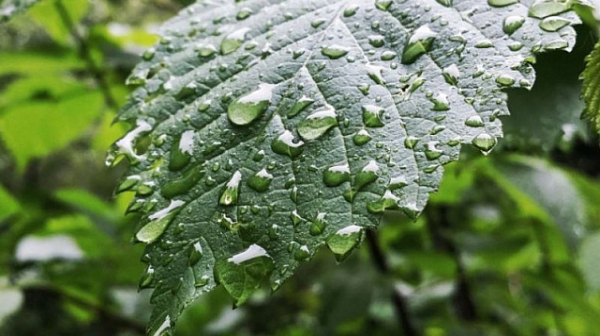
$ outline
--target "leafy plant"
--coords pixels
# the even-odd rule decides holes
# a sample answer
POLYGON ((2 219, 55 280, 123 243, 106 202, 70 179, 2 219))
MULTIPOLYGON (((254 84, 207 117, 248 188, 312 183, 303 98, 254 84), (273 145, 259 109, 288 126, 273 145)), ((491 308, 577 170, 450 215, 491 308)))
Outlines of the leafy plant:
POLYGON ((0 335, 200 335, 398 335, 595 335, 600 314, 599 265, 594 259, 599 245, 600 155, 596 137, 579 117, 586 101, 588 119, 594 119, 596 49, 589 57, 583 77, 585 103, 578 78, 595 41, 597 21, 587 1, 537 0, 450 1, 446 0, 245 0, 147 0, 61 0, 29 1, 0 0, 0 21, 22 12, 0 29, 0 335), (154 26, 182 10, 159 30, 160 40, 155 46, 154 26), (103 168, 106 148, 114 143, 107 162, 118 168, 103 168), (134 68, 127 82, 136 88, 125 104, 129 91, 122 84, 134 68), (133 259, 143 251, 142 265, 133 259), (139 244, 130 244, 132 230, 139 244), (267 300, 268 290, 278 293, 267 300))
POLYGON ((487 154, 502 134, 498 117, 507 114, 505 87, 530 87, 535 79, 532 69, 536 52, 570 49, 575 37, 571 25, 579 22, 568 1, 491 1, 487 4, 377 0, 372 3, 348 1, 314 1, 309 4, 299 1, 197 2, 161 28, 162 41, 144 54, 145 61, 136 67, 128 82, 140 85, 118 118, 135 124, 135 128, 115 144, 108 162, 113 163, 125 156, 133 163, 119 190, 137 190, 137 195, 129 210, 144 214, 136 239, 148 244, 144 259, 149 265, 141 287, 155 287, 151 335, 168 331, 183 308, 203 293, 221 283, 240 305, 266 280, 274 290, 324 244, 342 261, 363 239, 363 231, 377 225, 380 215, 387 210, 401 210, 413 219, 421 212, 430 193, 438 189, 444 164, 457 159, 462 144, 470 144, 487 154))

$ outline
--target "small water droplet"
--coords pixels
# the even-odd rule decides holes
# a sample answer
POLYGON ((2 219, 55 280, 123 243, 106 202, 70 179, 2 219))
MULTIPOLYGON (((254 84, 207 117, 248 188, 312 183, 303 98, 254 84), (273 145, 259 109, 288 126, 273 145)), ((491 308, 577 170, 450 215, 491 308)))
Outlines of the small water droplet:
POLYGON ((237 170, 226 185, 219 199, 219 204, 227 206, 237 204, 238 199, 239 195, 239 189, 240 183, 242 179, 242 174, 237 170))

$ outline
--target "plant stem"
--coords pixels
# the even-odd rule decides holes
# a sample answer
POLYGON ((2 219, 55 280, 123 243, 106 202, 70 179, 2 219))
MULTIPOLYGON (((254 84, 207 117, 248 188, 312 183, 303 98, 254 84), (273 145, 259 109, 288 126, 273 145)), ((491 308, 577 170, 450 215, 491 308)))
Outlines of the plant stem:
POLYGON ((444 235, 443 231, 450 229, 450 223, 448 219, 448 208, 445 206, 437 206, 430 204, 427 209, 427 221, 429 232, 435 248, 439 251, 449 254, 455 260, 457 269, 457 289, 454 296, 453 301, 456 311, 458 317, 466 321, 474 321, 478 319, 478 315, 476 306, 472 297, 470 285, 468 281, 464 267, 460 258, 460 252, 453 242, 444 235))
MULTIPOLYGON (((394 289, 392 295, 392 301, 394 305, 399 323, 406 336, 417 336, 418 334, 411 320, 406 299, 398 290, 394 289)), ((368 229, 366 233, 367 242, 371 253, 371 257, 373 261, 380 273, 386 276, 391 275, 390 268, 386 258, 381 248, 377 234, 373 229, 368 229)))
POLYGON ((80 55, 86 64, 88 70, 94 79, 94 80, 104 95, 104 99, 107 106, 114 110, 118 110, 119 106, 111 93, 109 85, 104 76, 103 72, 96 64, 91 53, 91 49, 87 41, 80 33, 77 28, 75 23, 61 0, 57 0, 55 4, 57 11, 61 18, 65 26, 71 33, 77 44, 80 55))

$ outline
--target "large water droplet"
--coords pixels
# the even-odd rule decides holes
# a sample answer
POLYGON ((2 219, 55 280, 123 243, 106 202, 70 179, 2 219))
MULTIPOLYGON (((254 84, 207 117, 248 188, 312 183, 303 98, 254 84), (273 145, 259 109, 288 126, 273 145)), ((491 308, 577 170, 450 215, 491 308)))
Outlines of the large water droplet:
POLYGON ((294 136, 289 130, 287 130, 271 143, 271 147, 274 152, 281 155, 286 155, 292 158, 299 156, 303 152, 304 141, 295 141, 294 136))
POLYGON ((298 133, 306 140, 314 140, 320 137, 326 133, 329 129, 337 125, 337 120, 334 108, 330 106, 322 110, 314 113, 303 120, 298 124, 298 133))
POLYGON ((562 28, 571 24, 571 21, 567 19, 557 16, 549 16, 551 17, 544 18, 539 24, 540 28, 541 28, 546 31, 550 32, 554 32, 559 30, 562 28))
POLYGON ((487 153, 493 149, 497 142, 496 138, 486 133, 482 133, 478 135, 472 140, 472 144, 478 149, 485 153, 487 153))
POLYGON ((329 249, 333 252, 336 257, 337 261, 343 261, 350 253, 355 247, 357 247, 360 241, 362 233, 362 227, 355 225, 351 225, 339 230, 328 238, 326 242, 329 249))
POLYGON ((323 233, 327 224, 326 220, 325 218, 327 214, 325 213, 318 213, 317 216, 313 222, 310 227, 309 232, 312 236, 317 236, 323 233))
POLYGON ((215 265, 215 272, 220 282, 236 301, 237 307, 247 301, 255 290, 259 288, 261 283, 269 277, 275 267, 272 259, 264 248, 256 244, 252 244, 245 250, 225 260, 218 260, 215 265))
POLYGON ((330 46, 324 47, 322 50, 322 54, 330 58, 331 59, 337 59, 347 55, 350 49, 349 48, 338 45, 332 45, 330 46))
POLYGON ((520 1, 518 0, 488 0, 488 4, 493 7, 503 7, 518 3, 520 1))
POLYGON ((184 168, 191 160, 195 143, 195 132, 190 130, 184 132, 174 141, 171 149, 169 165, 169 169, 172 171, 178 171, 184 168))
POLYGON ((393 194, 390 190, 386 190, 384 194, 378 201, 370 202, 368 203, 367 208, 368 211, 375 214, 381 213, 387 210, 395 210, 399 208, 398 206, 399 198, 393 194))
POLYGON ((357 131, 356 133, 353 137, 353 141, 357 146, 361 146, 369 142, 372 138, 368 131, 364 129, 357 131))
POLYGON ((443 69, 443 75, 447 83, 452 85, 456 85, 461 74, 456 64, 453 64, 443 69))
POLYGON ((529 16, 541 19, 568 11, 572 5, 571 1, 564 2, 544 0, 537 0, 534 4, 530 6, 529 11, 529 16))
POLYGON ((354 182, 354 186, 350 189, 345 192, 343 196, 348 202, 352 202, 358 192, 365 186, 374 182, 378 179, 380 172, 379 166, 377 165, 376 161, 372 160, 356 175, 354 182))
POLYGON ((182 201, 178 200, 173 200, 168 207, 157 212, 149 216, 150 222, 140 229, 136 234, 136 238, 138 241, 150 244, 156 241, 164 232, 169 224, 178 212, 180 207, 186 204, 182 201))
POLYGON ((402 56, 402 64, 409 64, 413 63, 421 56, 431 50, 434 41, 437 33, 433 32, 426 24, 417 29, 413 32, 404 48, 402 56))
POLYGON ((384 109, 380 107, 373 105, 366 105, 362 107, 362 115, 365 126, 370 127, 382 127, 385 125, 381 119, 384 109))
POLYGON ((524 24, 525 20, 525 18, 521 16, 515 15, 511 15, 513 16, 508 16, 504 19, 503 26, 503 30, 506 34, 511 35, 519 29, 524 24))
POLYGON ((253 122, 265 112, 269 106, 272 97, 273 91, 276 85, 262 83, 258 89, 240 98, 228 106, 228 116, 230 121, 236 125, 242 126, 247 125, 253 122))
POLYGON ((308 97, 304 96, 298 100, 291 109, 288 113, 286 117, 291 118, 295 116, 314 103, 314 100, 308 97))
POLYGON ((161 189, 161 193, 165 198, 170 199, 176 196, 184 194, 194 187, 200 180, 205 175, 205 171, 204 166, 196 166, 198 167, 193 167, 184 173, 180 178, 176 179, 169 180, 161 189))
POLYGON ((190 250, 189 263, 190 266, 193 266, 197 264, 201 259, 203 255, 203 249, 200 243, 201 242, 197 242, 192 245, 192 246, 190 250))
POLYGON ((266 169, 263 169, 251 177, 248 181, 248 186, 255 190, 259 192, 263 192, 267 191, 273 179, 273 175, 269 173, 266 169))
POLYGON ((338 165, 327 168, 323 173, 323 180, 326 185, 331 187, 335 187, 340 185, 345 182, 350 181, 350 170, 348 164, 341 164, 343 165, 338 165))

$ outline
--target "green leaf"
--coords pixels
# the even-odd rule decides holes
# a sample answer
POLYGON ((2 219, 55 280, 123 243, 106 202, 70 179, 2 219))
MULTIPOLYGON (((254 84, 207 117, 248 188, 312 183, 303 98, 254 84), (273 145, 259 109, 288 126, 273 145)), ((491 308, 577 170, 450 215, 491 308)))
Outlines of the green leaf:
POLYGON ((62 148, 82 135, 85 130, 98 116, 104 101, 101 93, 97 91, 91 91, 82 85, 66 80, 50 81, 48 77, 23 78, 25 85, 13 84, 7 91, 0 104, 0 136, 15 158, 18 169, 22 170, 31 158, 42 157, 62 148))
POLYGON ((128 83, 140 85, 118 118, 136 125, 133 130, 115 144, 107 162, 114 163, 127 156, 133 164, 119 189, 138 192, 129 210, 144 214, 136 239, 148 243, 145 260, 150 264, 141 287, 155 287, 150 334, 166 334, 185 305, 221 282, 240 305, 260 282, 268 282, 274 290, 320 247, 327 244, 341 261, 361 242, 363 229, 376 226, 384 210, 402 210, 413 218, 423 209, 431 192, 437 190, 446 163, 458 159, 461 144, 471 144, 487 154, 502 134, 498 116, 507 114, 505 87, 530 87, 534 81, 533 52, 571 48, 576 35, 569 24, 580 22, 570 8, 572 2, 523 1, 505 6, 470 1, 330 0, 250 0, 238 3, 223 1, 200 1, 163 26, 161 42, 143 55, 144 61, 134 71, 128 83))
POLYGON ((15 200, 13 196, 5 189, 0 185, 0 222, 6 219, 20 211, 20 206, 17 200, 15 200))
MULTIPOLYGON (((543 221, 556 226, 562 234, 563 238, 573 249, 577 246, 586 230, 585 226, 587 221, 585 208, 586 203, 582 198, 579 191, 566 172, 544 161, 525 157, 513 156, 505 160, 495 162, 494 169, 502 175, 497 175, 496 181, 507 192, 513 196, 523 211, 543 221)), ((561 241, 553 246, 553 250, 560 250, 561 241)), ((545 230, 545 234, 550 234, 549 230, 545 230)))
POLYGON ((576 46, 572 52, 558 52, 541 55, 538 59, 535 66, 537 77, 536 83, 530 91, 520 89, 510 91, 509 96, 509 108, 512 115, 502 118, 506 139, 503 144, 519 148, 529 147, 540 148, 547 151, 554 149, 559 145, 567 146, 577 138, 587 135, 587 124, 581 120, 581 113, 585 105, 581 97, 581 83, 579 78, 583 68, 583 60, 591 50, 588 34, 580 34, 576 46), (569 64, 569 67, 557 67, 557 64, 569 64))
POLYGON ((41 0, 5 0, 0 2, 0 23, 9 20, 13 16, 22 12, 26 10, 41 0))
POLYGON ((584 113, 584 117, 590 121, 592 128, 598 132, 600 132, 600 43, 598 43, 587 59, 587 65, 585 70, 582 75, 584 83, 583 84, 583 96, 586 103, 586 107, 584 113))

